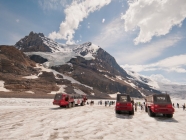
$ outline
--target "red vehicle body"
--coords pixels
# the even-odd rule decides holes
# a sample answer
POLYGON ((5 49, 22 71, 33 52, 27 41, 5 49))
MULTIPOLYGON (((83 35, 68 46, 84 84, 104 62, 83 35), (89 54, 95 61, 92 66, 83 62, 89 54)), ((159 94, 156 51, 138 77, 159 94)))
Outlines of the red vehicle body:
POLYGON ((145 98, 146 103, 145 106, 145 111, 148 112, 149 116, 153 117, 157 114, 163 114, 163 116, 172 117, 173 117, 174 109, 172 105, 172 103, 169 95, 167 94, 157 94, 155 95, 150 95, 145 98))
POLYGON ((53 105, 57 105, 61 107, 65 106, 66 107, 70 108, 76 106, 74 105, 82 104, 80 105, 84 106, 87 99, 87 96, 85 95, 73 94, 57 93, 54 98, 53 105))
POLYGON ((132 103, 130 96, 127 94, 119 94, 118 93, 117 98, 115 109, 116 114, 120 114, 122 112, 128 112, 130 116, 131 115, 134 115, 133 101, 132 103))

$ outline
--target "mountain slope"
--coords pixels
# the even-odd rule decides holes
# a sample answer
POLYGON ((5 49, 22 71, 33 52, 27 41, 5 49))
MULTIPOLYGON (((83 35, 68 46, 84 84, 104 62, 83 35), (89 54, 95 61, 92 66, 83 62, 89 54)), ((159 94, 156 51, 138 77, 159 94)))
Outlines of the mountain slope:
POLYGON ((186 99, 186 85, 182 85, 170 83, 164 83, 156 81, 146 76, 141 75, 137 73, 131 71, 127 71, 127 73, 131 76, 134 81, 138 81, 138 83, 143 83, 149 85, 152 89, 160 91, 160 92, 169 94, 173 97, 186 99))
MULTIPOLYGON (((30 80, 35 81, 45 79, 45 82, 39 84, 42 89, 36 90, 34 86, 29 87, 29 90, 39 95, 48 93, 65 92, 71 94, 71 93, 86 94, 91 98, 108 98, 112 95, 118 93, 125 93, 129 94, 133 97, 141 97, 150 94, 156 93, 160 93, 160 91, 154 89, 147 84, 134 79, 128 74, 127 74, 125 70, 120 67, 112 56, 100 47, 90 42, 78 45, 62 45, 46 37, 41 33, 37 34, 32 32, 27 36, 26 36, 15 44, 15 47, 22 51, 34 61, 41 64, 33 69, 37 70, 37 74, 35 74, 35 79, 30 80), (48 87, 46 89, 42 87, 46 84, 48 87), (48 86, 50 82, 52 86, 48 86)), ((31 72, 30 75, 28 73, 27 80, 32 77, 31 72)), ((6 79, 4 84, 7 84, 6 79)))

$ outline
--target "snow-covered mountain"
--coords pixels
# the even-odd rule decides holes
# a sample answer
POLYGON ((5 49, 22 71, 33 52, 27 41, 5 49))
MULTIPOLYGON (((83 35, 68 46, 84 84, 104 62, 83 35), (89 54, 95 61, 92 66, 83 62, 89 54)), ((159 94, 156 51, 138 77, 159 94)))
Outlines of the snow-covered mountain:
MULTIPOLYGON (((146 78, 142 77, 137 77, 140 79, 136 79, 129 74, 117 64, 116 59, 100 47, 90 42, 78 45, 63 45, 56 42, 48 38, 41 33, 36 33, 30 32, 29 36, 26 36, 16 43, 15 46, 17 49, 23 51, 29 58, 37 63, 40 63, 41 66, 37 65, 35 74, 36 81, 32 78, 33 83, 41 82, 35 87, 34 88, 34 84, 28 85, 26 90, 24 85, 22 84, 24 80, 21 77, 19 82, 18 80, 16 84, 21 83, 19 87, 21 91, 26 91, 29 87, 30 91, 38 94, 42 94, 50 90, 55 89, 54 91, 59 88, 59 90, 68 93, 83 93, 95 98, 106 98, 117 93, 125 93, 129 94, 134 97, 142 97, 146 95, 157 93, 162 93, 154 87, 158 85, 151 86, 149 83, 151 82, 146 78), (44 85, 46 85, 48 79, 52 86, 47 89, 47 87, 43 88, 44 85), (38 85, 43 89, 37 90, 38 85), (45 79, 45 83, 41 81, 45 79)), ((5 78, 6 87, 15 87, 16 85, 14 84, 10 86, 7 81, 11 80, 5 78)), ((31 73, 26 78, 33 77, 31 73)), ((4 54, 6 55, 6 51, 4 54)), ((11 69, 11 67, 8 68, 11 69)))
POLYGON ((182 85, 174 83, 166 83, 160 82, 151 78, 147 76, 141 75, 137 73, 132 71, 126 70, 127 73, 131 76, 131 80, 135 82, 134 83, 137 81, 148 85, 152 88, 160 91, 163 93, 165 93, 169 94, 174 97, 186 99, 186 85, 182 85))

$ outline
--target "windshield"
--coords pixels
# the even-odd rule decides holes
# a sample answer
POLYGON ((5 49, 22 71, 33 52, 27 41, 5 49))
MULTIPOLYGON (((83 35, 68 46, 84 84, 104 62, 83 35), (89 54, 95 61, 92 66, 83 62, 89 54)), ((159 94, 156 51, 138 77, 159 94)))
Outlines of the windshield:
POLYGON ((54 100, 60 100, 62 96, 61 94, 56 94, 54 100))
POLYGON ((168 96, 164 96, 158 95, 160 96, 155 96, 154 99, 155 102, 160 103, 170 103, 171 101, 170 102, 170 97, 168 96))

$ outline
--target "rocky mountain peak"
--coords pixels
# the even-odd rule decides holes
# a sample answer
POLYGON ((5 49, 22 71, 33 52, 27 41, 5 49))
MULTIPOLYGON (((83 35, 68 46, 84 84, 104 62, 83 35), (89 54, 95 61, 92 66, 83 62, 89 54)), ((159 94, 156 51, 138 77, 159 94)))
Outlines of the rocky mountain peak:
POLYGON ((32 31, 31 31, 28 36, 26 36, 17 42, 15 45, 16 48, 24 52, 59 52, 63 47, 63 46, 56 42, 46 37, 45 37, 43 33, 35 33, 32 31))

